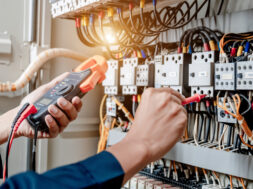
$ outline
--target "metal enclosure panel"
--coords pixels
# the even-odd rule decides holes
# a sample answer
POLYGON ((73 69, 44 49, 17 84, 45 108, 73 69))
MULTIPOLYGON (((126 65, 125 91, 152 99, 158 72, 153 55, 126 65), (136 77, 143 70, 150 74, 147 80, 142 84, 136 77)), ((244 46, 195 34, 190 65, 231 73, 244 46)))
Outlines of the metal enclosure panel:
MULTIPOLYGON (((251 156, 230 152, 208 148, 207 147, 197 146, 193 144, 184 144, 179 142, 163 157, 166 159, 175 161, 190 165, 195 166, 209 170, 213 170, 217 172, 231 175, 248 179, 253 180, 253 157, 251 156)), ((110 130, 108 139, 107 146, 113 145, 119 142, 125 137, 127 133, 122 132, 120 128, 115 128, 117 129, 110 130)))

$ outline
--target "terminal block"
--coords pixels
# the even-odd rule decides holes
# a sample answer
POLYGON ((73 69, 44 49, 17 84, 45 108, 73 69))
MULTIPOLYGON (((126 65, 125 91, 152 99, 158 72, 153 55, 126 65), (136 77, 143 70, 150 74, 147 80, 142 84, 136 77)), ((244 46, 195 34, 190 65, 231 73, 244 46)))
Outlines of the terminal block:
POLYGON ((53 18, 66 15, 70 13, 72 13, 76 11, 79 11, 87 6, 100 1, 101 0, 52 0, 48 1, 51 3, 51 13, 53 18))
POLYGON ((237 68, 236 71, 237 72, 236 79, 237 84, 236 85, 236 89, 239 90, 253 90, 253 61, 244 61, 242 62, 237 62, 236 67, 237 68))
POLYGON ((208 96, 213 97, 213 80, 214 80, 213 76, 214 64, 218 59, 218 53, 215 51, 209 51, 207 52, 193 53, 192 56, 192 62, 189 66, 189 86, 191 86, 191 95, 193 95, 200 92, 200 93, 210 95, 208 96))
MULTIPOLYGON (((237 119, 236 119, 231 115, 230 115, 224 111, 224 110, 219 107, 218 108, 218 112, 217 110, 218 118, 218 122, 225 123, 230 123, 234 124, 237 123, 237 119)), ((229 111, 233 112, 234 113, 231 107, 229 107, 229 103, 226 103, 226 105, 229 111)), ((223 103, 223 99, 225 98, 219 98, 219 102, 222 106, 223 103)))
POLYGON ((164 58, 164 64, 156 64, 155 75, 157 85, 158 84, 164 87, 170 87, 176 90, 185 95, 189 95, 187 93, 189 88, 188 87, 188 65, 191 60, 191 58, 189 54, 174 54, 170 55, 165 55, 164 58))
POLYGON ((109 60, 108 62, 107 60, 108 68, 108 69, 106 73, 106 78, 103 82, 102 84, 104 87, 104 93, 108 95, 118 95, 121 91, 120 92, 119 79, 119 61, 115 60, 109 60))
POLYGON ((215 64, 215 90, 223 90, 232 91, 236 89, 236 79, 235 75, 236 71, 236 63, 221 63, 223 64, 218 63, 220 64, 215 64))

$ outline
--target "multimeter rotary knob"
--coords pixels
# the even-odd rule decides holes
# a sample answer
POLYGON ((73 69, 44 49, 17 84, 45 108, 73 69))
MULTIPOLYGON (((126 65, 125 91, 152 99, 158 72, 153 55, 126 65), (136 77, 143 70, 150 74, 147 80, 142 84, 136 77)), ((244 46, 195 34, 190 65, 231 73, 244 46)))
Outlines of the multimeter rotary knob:
POLYGON ((57 92, 56 93, 56 94, 61 96, 66 94, 70 92, 73 88, 73 85, 72 84, 69 84, 65 85, 59 88, 57 92))

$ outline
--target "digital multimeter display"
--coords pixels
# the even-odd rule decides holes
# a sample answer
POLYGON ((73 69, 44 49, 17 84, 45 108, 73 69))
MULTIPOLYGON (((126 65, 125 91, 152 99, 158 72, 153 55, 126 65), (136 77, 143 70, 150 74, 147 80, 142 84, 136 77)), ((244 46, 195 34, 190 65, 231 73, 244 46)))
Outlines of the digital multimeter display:
POLYGON ((47 98, 43 98, 43 99, 39 101, 39 103, 45 105, 49 105, 52 101, 52 99, 47 98))

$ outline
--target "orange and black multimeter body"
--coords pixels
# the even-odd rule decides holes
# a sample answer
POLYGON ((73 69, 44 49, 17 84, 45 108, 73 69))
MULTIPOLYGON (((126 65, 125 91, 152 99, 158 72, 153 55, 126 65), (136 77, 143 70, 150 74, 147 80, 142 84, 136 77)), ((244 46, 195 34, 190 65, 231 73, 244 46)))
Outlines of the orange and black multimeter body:
POLYGON ((63 97, 71 102, 74 96, 78 96, 81 98, 89 91, 94 88, 97 83, 101 83, 104 79, 107 68, 106 60, 100 56, 94 56, 83 63, 79 66, 65 78, 55 86, 51 89, 37 101, 34 104, 38 112, 35 114, 30 115, 27 119, 31 126, 36 129, 45 132, 49 132, 48 128, 45 122, 45 117, 48 113, 49 115, 48 108, 52 104, 57 106, 57 102, 58 98, 63 97))

